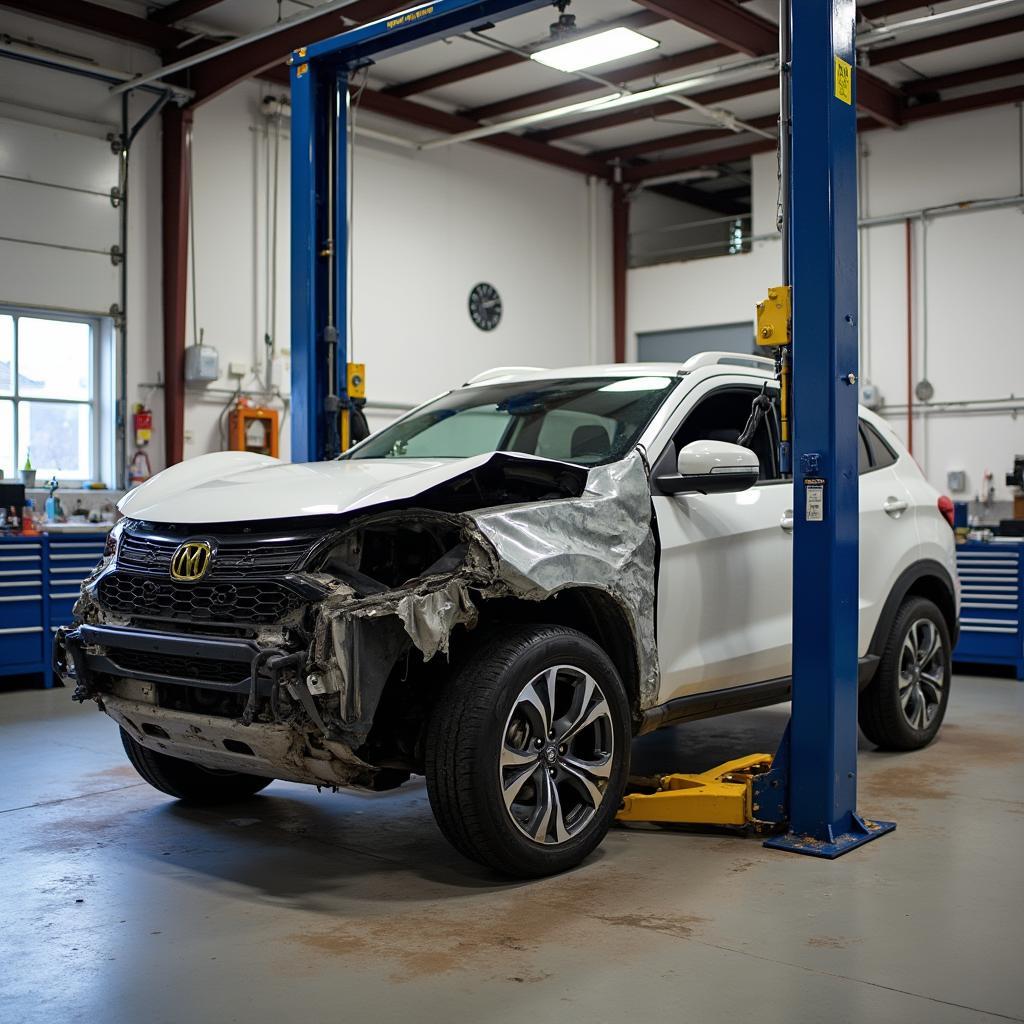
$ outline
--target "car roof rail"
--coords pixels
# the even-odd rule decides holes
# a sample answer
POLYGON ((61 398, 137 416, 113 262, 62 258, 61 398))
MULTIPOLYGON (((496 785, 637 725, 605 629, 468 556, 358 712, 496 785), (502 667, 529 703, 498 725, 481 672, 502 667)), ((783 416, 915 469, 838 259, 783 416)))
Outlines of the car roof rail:
POLYGON ((775 370, 775 361, 771 358, 760 356, 718 351, 709 351, 696 354, 688 359, 683 365, 684 371, 690 372, 703 367, 717 365, 730 365, 743 366, 761 370, 775 370))
POLYGON ((532 366, 502 366, 485 370, 466 381, 463 386, 473 385, 484 381, 527 373, 540 372, 548 368, 532 366))

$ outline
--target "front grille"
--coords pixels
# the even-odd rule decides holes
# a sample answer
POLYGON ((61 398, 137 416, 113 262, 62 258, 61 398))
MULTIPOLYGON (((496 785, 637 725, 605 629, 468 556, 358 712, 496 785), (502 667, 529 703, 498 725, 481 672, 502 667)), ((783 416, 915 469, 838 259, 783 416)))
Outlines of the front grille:
MULTIPOLYGON (((273 537, 232 536, 212 537, 199 533, 195 537, 211 541, 214 551, 214 556, 206 575, 208 579, 246 578, 284 574, 292 570, 317 539, 313 534, 301 537, 273 537)), ((121 539, 117 557, 118 567, 151 576, 168 576, 173 553, 187 537, 174 537, 126 531, 121 539)))
POLYGON ((227 623, 271 624, 279 622, 302 603, 303 599, 281 583, 271 580, 223 582, 203 581, 182 584, 138 574, 115 571, 100 580, 97 591, 98 602, 106 611, 127 616, 163 619, 178 618, 190 621, 207 621, 227 623))
POLYGON ((205 682, 236 684, 249 678, 249 667, 246 663, 216 659, 195 658, 139 650, 119 649, 111 652, 110 657, 113 662, 127 673, 138 673, 205 682))

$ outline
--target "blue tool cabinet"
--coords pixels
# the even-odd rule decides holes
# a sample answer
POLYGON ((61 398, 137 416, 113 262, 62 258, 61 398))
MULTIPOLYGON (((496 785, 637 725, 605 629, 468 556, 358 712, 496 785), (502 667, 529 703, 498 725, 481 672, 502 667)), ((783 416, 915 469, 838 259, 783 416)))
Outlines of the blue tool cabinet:
POLYGON ((1024 542, 1014 538, 997 538, 989 542, 969 541, 957 547, 957 569, 961 587, 961 628, 959 640, 953 655, 955 661, 959 662, 1014 666, 1017 679, 1024 679, 1024 555, 1024 542))
POLYGON ((59 626, 70 624, 74 605, 82 580, 90 573, 102 556, 106 533, 91 533, 0 537, 0 676, 39 674, 46 688, 53 685, 50 663, 51 639, 59 626))

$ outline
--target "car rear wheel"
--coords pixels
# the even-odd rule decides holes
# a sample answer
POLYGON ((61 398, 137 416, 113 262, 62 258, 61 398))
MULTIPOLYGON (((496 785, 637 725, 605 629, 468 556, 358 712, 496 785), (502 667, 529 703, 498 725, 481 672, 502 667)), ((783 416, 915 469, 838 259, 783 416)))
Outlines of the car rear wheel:
POLYGON ((197 805, 215 805, 240 800, 251 796, 263 789, 273 780, 265 777, 230 771, 207 769, 197 764, 144 747, 122 728, 120 732, 123 745, 130 762, 144 780, 158 790, 185 802, 197 805))
POLYGON ((426 757, 427 792, 441 831, 462 854, 504 873, 520 877, 540 877, 575 867, 601 843, 620 805, 628 774, 630 733, 629 704, 622 681, 607 655, 591 639, 572 629, 553 626, 513 626, 482 644, 454 675, 436 704, 428 729, 426 757))
POLYGON ((902 605, 893 624, 875 678, 861 694, 859 702, 859 723, 866 737, 880 748, 894 750, 917 750, 929 744, 940 729, 948 703, 951 678, 951 646, 948 627, 936 604, 924 598, 912 597, 902 605))

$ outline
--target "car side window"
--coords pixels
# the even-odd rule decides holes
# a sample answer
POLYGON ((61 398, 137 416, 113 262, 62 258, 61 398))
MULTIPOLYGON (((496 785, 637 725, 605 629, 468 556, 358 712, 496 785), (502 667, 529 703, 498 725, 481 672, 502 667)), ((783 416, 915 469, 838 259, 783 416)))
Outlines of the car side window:
POLYGON ((866 439, 871 458, 872 469, 884 468, 892 465, 898 460, 895 453, 882 438, 875 428, 863 421, 861 421, 861 430, 866 439))
POLYGON ((858 471, 861 476, 871 470, 871 461, 868 446, 864 434, 863 425, 858 431, 858 471))
MULTIPOLYGON (((717 389, 705 397, 688 415, 673 437, 676 454, 688 444, 697 440, 716 440, 737 443, 750 415, 752 404, 761 388, 738 385, 728 385, 717 389)), ((757 455, 760 465, 759 481, 779 479, 776 460, 777 428, 775 409, 776 402, 775 395, 770 392, 773 398, 773 408, 758 429, 749 446, 757 455)))

